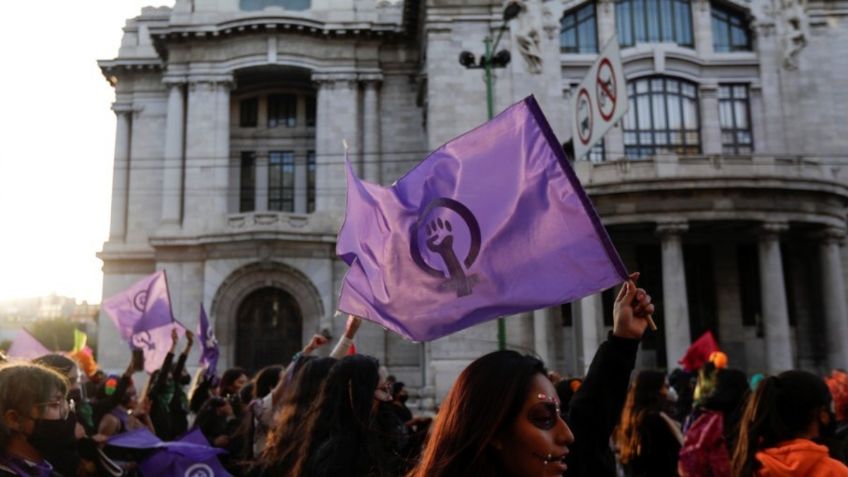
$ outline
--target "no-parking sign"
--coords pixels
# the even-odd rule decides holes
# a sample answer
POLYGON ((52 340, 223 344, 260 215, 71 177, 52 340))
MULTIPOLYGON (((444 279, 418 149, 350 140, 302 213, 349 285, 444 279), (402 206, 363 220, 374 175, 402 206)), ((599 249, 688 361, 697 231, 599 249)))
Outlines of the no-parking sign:
POLYGON ((628 104, 625 82, 617 38, 613 36, 592 66, 581 84, 577 87, 572 104, 572 126, 575 158, 578 159, 585 155, 626 112, 628 104))

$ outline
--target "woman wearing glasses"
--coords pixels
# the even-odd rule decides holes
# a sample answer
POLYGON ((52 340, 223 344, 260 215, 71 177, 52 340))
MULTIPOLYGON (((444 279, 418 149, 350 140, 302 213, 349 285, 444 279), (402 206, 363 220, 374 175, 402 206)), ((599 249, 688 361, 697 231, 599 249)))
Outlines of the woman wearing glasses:
POLYGON ((58 476, 44 457, 50 447, 63 440, 64 425, 69 413, 69 406, 66 399, 67 387, 66 379, 55 371, 39 365, 24 363, 16 363, 0 367, 0 442, 0 476, 43 477, 58 476))
POLYGON ((607 475, 614 470, 613 457, 607 443, 624 401, 629 375, 634 366, 636 349, 653 311, 650 296, 634 284, 639 274, 632 274, 615 301, 613 333, 597 352, 584 382, 572 400, 567 424, 561 415, 560 402, 541 360, 511 351, 497 351, 475 360, 461 373, 444 402, 420 461, 409 477, 444 477, 462 475, 531 477, 560 476, 568 469, 567 475, 607 475))

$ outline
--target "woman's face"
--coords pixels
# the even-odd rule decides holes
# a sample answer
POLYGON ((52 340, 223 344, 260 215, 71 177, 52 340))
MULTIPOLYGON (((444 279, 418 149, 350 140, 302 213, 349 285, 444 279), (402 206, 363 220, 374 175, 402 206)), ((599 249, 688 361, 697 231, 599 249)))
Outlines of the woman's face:
POLYGON ((561 476, 566 469, 565 460, 568 453, 568 447, 574 440, 573 434, 560 416, 560 407, 555 389, 549 379, 541 374, 536 374, 531 382, 531 386, 521 410, 513 423, 508 428, 506 435, 498 437, 495 447, 499 454, 501 462, 510 475, 518 477, 561 476))
POLYGON ((242 374, 233 382, 232 387, 232 394, 236 394, 240 392, 240 390, 249 382, 247 375, 242 374))

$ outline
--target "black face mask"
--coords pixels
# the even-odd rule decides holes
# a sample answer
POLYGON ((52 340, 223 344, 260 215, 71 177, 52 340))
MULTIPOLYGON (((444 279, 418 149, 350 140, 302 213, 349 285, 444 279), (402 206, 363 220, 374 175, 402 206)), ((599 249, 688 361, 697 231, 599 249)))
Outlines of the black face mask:
POLYGON ((70 412, 66 419, 47 420, 45 419, 35 419, 35 425, 32 432, 27 438, 28 442, 36 449, 44 455, 49 455, 60 449, 66 449, 74 444, 76 439, 75 435, 76 417, 74 413, 70 412))

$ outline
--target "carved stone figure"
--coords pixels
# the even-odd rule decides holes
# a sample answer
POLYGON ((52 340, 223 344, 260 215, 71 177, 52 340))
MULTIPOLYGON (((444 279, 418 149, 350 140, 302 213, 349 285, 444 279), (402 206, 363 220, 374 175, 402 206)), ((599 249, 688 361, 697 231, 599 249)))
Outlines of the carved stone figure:
POLYGON ((517 18, 517 27, 515 31, 515 38, 518 49, 526 64, 528 71, 532 74, 541 74, 543 61, 542 57, 541 42, 542 38, 539 32, 541 25, 541 9, 538 0, 529 0, 527 1, 519 1, 521 8, 521 12, 517 18))

